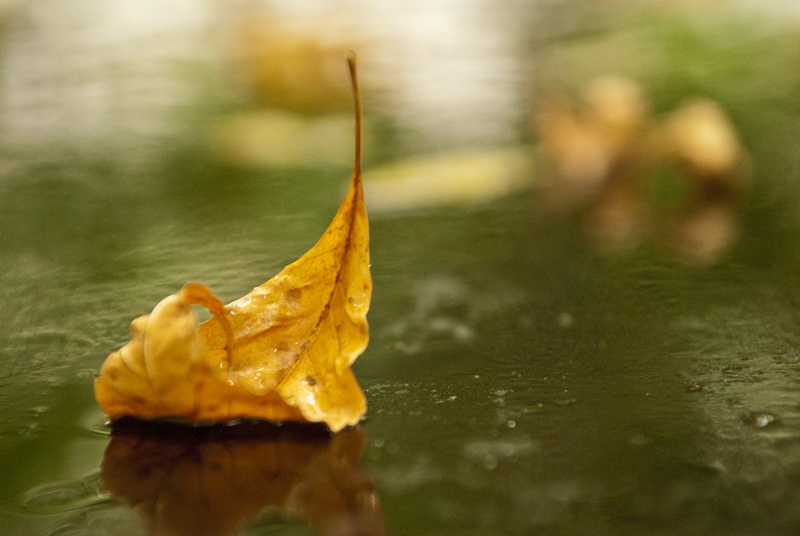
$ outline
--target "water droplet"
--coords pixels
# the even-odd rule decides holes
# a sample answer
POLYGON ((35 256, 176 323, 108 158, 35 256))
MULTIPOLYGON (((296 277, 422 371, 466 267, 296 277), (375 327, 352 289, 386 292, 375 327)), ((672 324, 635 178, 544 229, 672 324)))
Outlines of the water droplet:
POLYGON ((70 511, 103 501, 108 498, 99 491, 100 472, 95 472, 80 480, 56 483, 35 488, 28 492, 23 498, 22 505, 28 512, 45 515, 70 511))
POLYGON ((24 500, 24 505, 31 508, 46 507, 68 504, 84 495, 84 490, 75 483, 61 483, 32 490, 26 496, 24 500))
POLYGON ((490 471, 493 470, 497 467, 498 463, 497 457, 488 453, 484 458, 482 462, 483 468, 490 471))
POLYGON ((632 435, 629 439, 629 443, 634 446, 643 447, 651 444, 653 441, 645 436, 639 433, 632 435))
POLYGON ((465 445, 463 449, 462 454, 465 458, 479 464, 488 470, 494 469, 502 459, 506 459, 518 456, 522 456, 530 454, 538 448, 537 444, 527 439, 513 441, 503 440, 475 441, 465 445))
POLYGON ((744 421, 748 424, 754 427, 759 428, 763 428, 768 426, 774 423, 777 418, 775 414, 768 412, 752 412, 745 416, 744 421))

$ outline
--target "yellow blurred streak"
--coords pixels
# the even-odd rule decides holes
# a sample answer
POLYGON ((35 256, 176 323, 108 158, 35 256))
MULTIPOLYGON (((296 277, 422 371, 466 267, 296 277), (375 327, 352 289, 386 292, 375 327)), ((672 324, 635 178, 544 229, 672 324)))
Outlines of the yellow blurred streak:
POLYGON ((235 114, 223 119, 217 126, 212 138, 213 147, 221 159, 231 164, 248 167, 285 167, 331 165, 349 166, 352 161, 352 117, 348 114, 338 114, 316 117, 311 117, 284 110, 267 109, 235 114))
POLYGON ((470 205, 498 198, 530 187, 534 182, 534 152, 531 147, 518 146, 497 149, 462 151, 411 158, 370 170, 364 173, 365 196, 371 213, 419 209, 445 205, 470 205))

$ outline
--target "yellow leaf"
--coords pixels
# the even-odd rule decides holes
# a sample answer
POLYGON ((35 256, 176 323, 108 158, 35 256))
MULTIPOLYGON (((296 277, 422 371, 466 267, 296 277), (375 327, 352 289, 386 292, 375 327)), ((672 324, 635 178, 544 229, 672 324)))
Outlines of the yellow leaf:
POLYGON ((103 411, 112 419, 127 416, 146 418, 177 417, 196 422, 213 422, 247 418, 323 422, 333 431, 357 424, 367 409, 365 399, 350 368, 368 344, 367 316, 372 288, 369 266, 369 234, 361 180, 361 111, 353 57, 349 61, 356 98, 356 161, 350 188, 332 222, 316 245, 298 260, 243 297, 225 306, 201 283, 188 283, 179 292, 160 301, 151 314, 132 321, 132 341, 106 359, 95 382, 95 395, 103 411), (198 326, 192 305, 204 305, 214 316, 198 326))

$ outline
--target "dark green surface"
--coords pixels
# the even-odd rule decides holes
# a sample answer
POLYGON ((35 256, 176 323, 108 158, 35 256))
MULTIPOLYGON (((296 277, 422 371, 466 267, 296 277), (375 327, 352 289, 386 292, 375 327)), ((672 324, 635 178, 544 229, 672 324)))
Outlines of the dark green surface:
MULTIPOLYGON (((372 261, 375 289, 370 317, 371 345, 354 367, 370 401, 361 469, 375 481, 389 534, 466 535, 634 535, 778 535, 800 533, 800 265, 800 222, 797 199, 798 41, 788 30, 751 29, 745 19, 735 23, 736 38, 708 21, 698 25, 668 18, 649 23, 658 53, 641 73, 660 111, 689 95, 701 91, 720 100, 736 121, 756 163, 754 193, 745 211, 743 235, 733 251, 715 267, 686 267, 650 242, 617 258, 593 254, 575 222, 544 219, 534 191, 472 207, 372 216, 372 261)), ((348 169, 303 168, 244 171, 218 164, 200 137, 176 139, 141 160, 129 155, 32 154, 7 148, 0 190, 0 535, 146 534, 145 527, 131 508, 97 493, 100 465, 108 440, 92 395, 91 380, 105 356, 128 339, 128 322, 191 279, 207 283, 225 302, 237 298, 309 249, 328 223, 341 197, 348 169)), ((301 524, 265 516, 243 529, 243 534, 306 534, 301 524)), ((565 37, 566 58, 594 48, 593 34, 565 37)), ((623 43, 631 23, 622 18, 623 43)), ((189 118, 203 127, 207 118, 189 118)))

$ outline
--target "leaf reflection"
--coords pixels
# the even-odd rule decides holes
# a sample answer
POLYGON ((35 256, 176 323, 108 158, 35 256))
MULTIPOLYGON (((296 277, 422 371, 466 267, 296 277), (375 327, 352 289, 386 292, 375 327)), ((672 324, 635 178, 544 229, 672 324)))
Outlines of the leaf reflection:
POLYGON ((239 526, 255 519, 265 508, 285 517, 304 521, 323 535, 384 535, 383 513, 372 480, 356 467, 366 443, 366 433, 360 428, 345 430, 332 437, 317 427, 282 427, 243 424, 232 427, 214 427, 193 429, 124 421, 116 425, 102 462, 102 483, 106 490, 135 509, 145 521, 152 535, 226 535, 235 533, 239 526))

